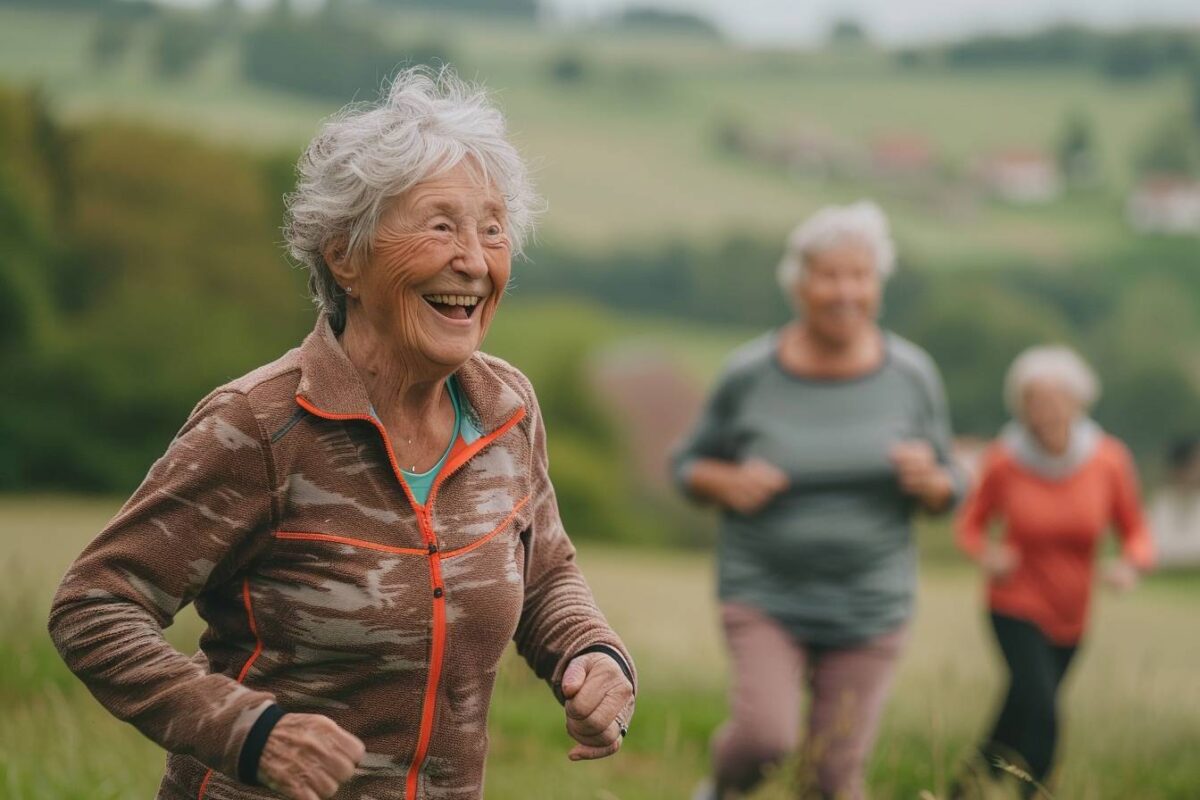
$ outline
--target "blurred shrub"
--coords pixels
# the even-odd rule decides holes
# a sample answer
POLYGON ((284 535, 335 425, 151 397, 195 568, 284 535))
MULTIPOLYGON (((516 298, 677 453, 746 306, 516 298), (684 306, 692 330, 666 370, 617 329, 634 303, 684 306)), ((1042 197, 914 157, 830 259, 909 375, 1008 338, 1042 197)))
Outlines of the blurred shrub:
POLYGON ((138 481, 197 400, 217 385, 293 346, 310 323, 299 275, 289 272, 277 247, 279 219, 276 200, 267 196, 262 164, 255 159, 130 126, 93 125, 65 134, 50 123, 35 98, 0 93, 0 207, 5 209, 0 235, 0 293, 4 298, 0 366, 9 380, 0 400, 0 488, 128 489, 138 481))

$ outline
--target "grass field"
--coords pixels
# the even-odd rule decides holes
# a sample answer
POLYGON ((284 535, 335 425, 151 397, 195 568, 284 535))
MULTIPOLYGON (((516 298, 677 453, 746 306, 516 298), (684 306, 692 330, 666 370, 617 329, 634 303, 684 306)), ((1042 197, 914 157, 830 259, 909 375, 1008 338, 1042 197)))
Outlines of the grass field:
MULTIPOLYGON (((430 36, 451 46, 461 73, 491 85, 509 116, 514 138, 535 164, 537 180, 550 204, 545 237, 584 246, 659 241, 671 235, 710 241, 733 230, 778 236, 820 203, 879 195, 893 216, 909 259, 950 267, 992 258, 1055 264, 1105 253, 1128 235, 1122 217, 1123 193, 1139 143, 1166 113, 1185 107, 1183 81, 1174 76, 1127 84, 1112 83, 1085 71, 899 71, 879 54, 850 59, 829 54, 763 53, 684 39, 567 35, 518 26, 408 14, 376 27, 402 42, 430 36), (1038 209, 1014 209, 987 202, 971 214, 915 199, 884 184, 801 180, 718 153, 713 140, 717 122, 732 119, 765 134, 799 127, 862 143, 887 132, 925 136, 949 167, 961 169, 972 157, 998 147, 1052 148, 1068 113, 1079 110, 1093 120, 1098 158, 1110 188, 1098 199, 1072 199, 1038 209), (565 51, 577 54, 588 66, 587 78, 578 84, 560 85, 549 78, 549 62, 565 51)), ((89 15, 0 9, 0 80, 41 86, 58 112, 68 118, 131 117, 250 147, 297 151, 336 106, 250 85, 241 78, 234 43, 224 41, 191 75, 171 80, 155 77, 148 65, 154 28, 145 24, 124 59, 107 69, 95 68, 88 55, 95 22, 89 15)))
MULTIPOLYGON (((724 663, 714 622, 710 558, 703 554, 592 547, 581 548, 581 561, 604 608, 638 659, 642 680, 639 708, 626 749, 618 757, 599 763, 571 764, 560 712, 546 689, 512 656, 503 669, 491 716, 487 798, 534 800, 660 800, 685 797, 705 769, 707 735, 723 716, 724 663)), ((0 795, 11 800, 120 800, 153 796, 164 754, 129 727, 110 718, 62 666, 43 629, 52 590, 70 560, 116 508, 116 501, 54 497, 0 498, 0 795)), ((1056 796, 1065 800, 1183 800, 1200 795, 1200 765, 1195 758, 1200 701, 1194 666, 1200 662, 1200 639, 1194 635, 1200 585, 1196 580, 1158 578, 1126 598, 1101 597, 1091 636, 1067 691, 1064 765, 1056 796)), ((983 628, 975 576, 948 557, 936 543, 945 533, 933 527, 922 534, 934 544, 923 568, 920 610, 870 772, 875 798, 919 798, 923 789, 938 794, 987 717, 1000 683, 996 660, 983 628)), ((193 651, 201 624, 189 609, 168 632, 173 644, 193 651)), ((788 797, 784 774, 755 796, 761 800, 788 797)))

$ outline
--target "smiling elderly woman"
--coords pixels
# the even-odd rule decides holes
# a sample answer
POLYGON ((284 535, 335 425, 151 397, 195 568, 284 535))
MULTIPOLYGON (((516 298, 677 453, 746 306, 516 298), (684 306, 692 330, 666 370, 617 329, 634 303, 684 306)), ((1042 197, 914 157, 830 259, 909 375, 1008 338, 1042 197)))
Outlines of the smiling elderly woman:
POLYGON ((864 796, 863 774, 913 605, 917 568, 910 518, 915 510, 946 511, 962 484, 949 464, 950 431, 940 377, 931 359, 921 349, 877 326, 884 281, 893 269, 894 252, 886 220, 877 205, 865 202, 820 211, 793 231, 779 269, 780 282, 798 318, 743 347, 730 360, 695 431, 676 456, 676 478, 689 495, 722 509, 718 561, 722 621, 732 664, 731 716, 713 738, 714 785, 701 785, 696 798, 730 798, 752 789, 768 768, 799 745, 799 707, 803 682, 811 686, 812 698, 804 755, 819 796, 858 799, 864 796))
POLYGON ((530 228, 534 198, 523 163, 505 135, 503 118, 482 92, 445 73, 402 72, 380 105, 348 111, 327 123, 302 158, 286 236, 293 254, 308 267, 321 318, 300 347, 205 397, 131 500, 70 568, 54 600, 49 629, 63 659, 107 708, 171 752, 158 797, 178 800, 279 797, 471 800, 482 796, 487 714, 498 662, 509 639, 564 703, 573 759, 601 758, 618 750, 633 709, 632 660, 594 603, 558 513, 547 469, 545 433, 533 390, 523 375, 505 362, 478 352, 508 282, 511 259, 530 228), (198 654, 187 658, 165 642, 161 632, 189 601, 208 624, 198 654))

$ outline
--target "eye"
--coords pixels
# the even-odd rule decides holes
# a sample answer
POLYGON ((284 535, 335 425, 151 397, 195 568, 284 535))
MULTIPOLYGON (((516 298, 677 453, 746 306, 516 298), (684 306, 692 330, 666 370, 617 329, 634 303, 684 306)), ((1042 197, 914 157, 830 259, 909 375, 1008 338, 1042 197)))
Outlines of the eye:
POLYGON ((438 222, 433 225, 434 230, 441 232, 448 232, 452 229, 451 225, 447 222, 438 222))

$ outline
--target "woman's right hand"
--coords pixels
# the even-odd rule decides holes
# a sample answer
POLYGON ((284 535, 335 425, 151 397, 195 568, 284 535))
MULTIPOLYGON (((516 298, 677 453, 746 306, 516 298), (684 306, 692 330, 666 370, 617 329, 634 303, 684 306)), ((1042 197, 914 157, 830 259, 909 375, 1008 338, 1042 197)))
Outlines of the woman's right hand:
POLYGON ((784 472, 774 465, 762 459, 752 458, 736 465, 730 472, 722 493, 722 500, 724 505, 739 513, 746 515, 755 513, 765 506, 778 494, 788 487, 788 477, 784 472))
POLYGON ((995 580, 1002 580, 1008 577, 1016 568, 1019 562, 1019 557, 1016 551, 1008 545, 997 542, 988 542, 978 560, 981 567, 987 576, 995 580))
POLYGON ((290 713, 281 717, 272 730, 260 758, 258 778, 261 784, 291 800, 329 800, 343 783, 352 777, 365 752, 365 747, 361 740, 344 730, 328 717, 315 714, 290 713))

